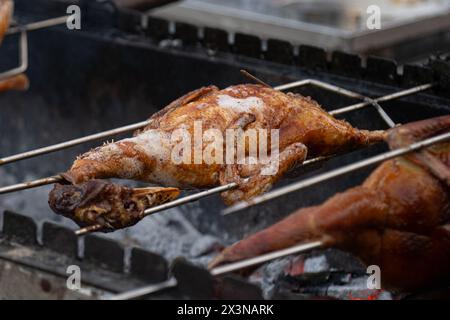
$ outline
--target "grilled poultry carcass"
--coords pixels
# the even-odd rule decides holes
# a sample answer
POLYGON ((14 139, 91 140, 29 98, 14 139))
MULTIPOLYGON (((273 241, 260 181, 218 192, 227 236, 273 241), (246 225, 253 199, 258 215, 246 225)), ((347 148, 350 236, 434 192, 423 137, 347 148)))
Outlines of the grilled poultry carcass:
MULTIPOLYGON (((321 205, 300 209, 280 222, 245 239, 227 248, 209 264, 211 268, 221 264, 241 260, 309 241, 322 241, 325 247, 334 247, 353 253, 369 265, 378 265, 381 270, 381 283, 385 288, 409 291, 431 287, 450 283, 450 143, 443 143, 417 153, 387 161, 379 166, 362 185, 336 195, 321 205)), ((444 116, 398 127, 389 131, 387 140, 391 148, 401 147, 434 135, 450 131, 450 116, 444 116)))
MULTIPOLYGON (((151 118, 151 123, 144 129, 136 133, 134 137, 113 143, 91 150, 77 159, 70 170, 63 176, 75 185, 89 180, 115 177, 155 183, 160 185, 184 188, 208 188, 232 182, 239 182, 240 188, 223 194, 227 203, 248 199, 264 191, 294 165, 299 164, 308 156, 328 155, 384 140, 385 131, 373 131, 357 130, 345 122, 334 118, 327 113, 313 100, 294 94, 285 94, 279 91, 258 85, 248 85, 231 86, 223 91, 213 86, 194 91, 177 100, 151 118), (206 163, 205 159, 197 164, 193 157, 196 146, 192 144, 192 149, 186 150, 191 156, 183 163, 173 163, 172 153, 177 146, 173 140, 179 128, 183 128, 190 138, 195 136, 195 127, 199 122, 204 133, 209 129, 217 129, 224 137, 228 129, 241 129, 245 132, 251 129, 279 129, 279 169, 274 175, 263 175, 273 163, 249 165, 237 164, 235 160, 230 164, 206 163)), ((207 139, 203 139, 200 149, 204 155, 209 145, 207 139)))
POLYGON ((13 9, 13 2, 10 0, 0 0, 0 43, 1 43, 5 33, 7 30, 9 26, 12 17, 13 9))
MULTIPOLYGON (((286 94, 264 86, 247 84, 234 86, 221 91, 214 85, 194 91, 182 97, 151 117, 149 125, 131 138, 108 144, 85 153, 76 160, 70 170, 62 175, 72 186, 64 185, 64 197, 58 192, 58 184, 50 196, 50 206, 57 213, 61 213, 72 218, 80 224, 88 224, 94 220, 83 221, 85 215, 76 214, 78 207, 69 201, 69 206, 64 200, 79 193, 78 189, 93 179, 120 178, 137 180, 161 185, 188 189, 195 188, 203 189, 236 182, 239 188, 221 194, 227 204, 248 199, 265 191, 287 171, 305 160, 307 155, 312 156, 328 155, 380 141, 385 137, 385 131, 375 131, 357 130, 347 123, 333 118, 311 99, 295 94, 286 94), (224 164, 218 161, 195 160, 196 147, 204 154, 210 145, 205 139, 181 151, 176 149, 179 144, 175 138, 178 134, 178 138, 195 137, 199 124, 204 133, 211 128, 224 137, 228 131, 237 132, 234 141, 252 129, 278 129, 279 151, 274 171, 274 162, 262 162, 250 163, 249 143, 245 143, 242 158, 237 159, 238 152, 235 152, 235 157, 224 164), (173 160, 173 150, 186 161, 179 162, 173 160), (237 161, 244 159, 244 163, 237 161)), ((84 206, 83 210, 93 216, 101 215, 103 220, 110 220, 109 225, 127 225, 115 219, 119 216, 97 209, 91 200, 91 208, 84 206), (115 216, 109 219, 103 217, 115 216)), ((268 134, 269 148, 275 138, 268 134)), ((225 142, 219 140, 221 146, 226 150, 225 142)), ((270 157, 274 151, 269 149, 270 157)), ((102 197, 98 201, 105 201, 102 197)))

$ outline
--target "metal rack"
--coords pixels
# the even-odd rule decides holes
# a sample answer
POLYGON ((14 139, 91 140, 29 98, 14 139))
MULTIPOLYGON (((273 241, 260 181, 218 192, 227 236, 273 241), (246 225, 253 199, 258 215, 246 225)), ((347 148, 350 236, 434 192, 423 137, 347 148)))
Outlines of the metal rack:
POLYGON ((18 55, 19 65, 16 67, 6 71, 0 73, 0 81, 13 77, 22 73, 26 72, 28 68, 28 39, 27 32, 47 28, 63 24, 72 16, 61 16, 54 18, 31 23, 24 25, 14 26, 9 28, 6 33, 6 36, 20 33, 19 42, 19 51, 18 55))

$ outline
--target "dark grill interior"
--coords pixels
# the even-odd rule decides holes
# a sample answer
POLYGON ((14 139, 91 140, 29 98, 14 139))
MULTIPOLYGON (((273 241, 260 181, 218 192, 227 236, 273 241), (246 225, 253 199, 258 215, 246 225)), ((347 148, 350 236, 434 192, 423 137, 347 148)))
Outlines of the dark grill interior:
MULTIPOLYGON (((211 84, 222 87, 247 81, 239 73, 239 69, 246 69, 273 86, 305 78, 313 78, 334 84, 371 97, 380 96, 434 80, 430 68, 405 65, 401 74, 397 73, 397 66, 391 61, 369 58, 363 68, 359 57, 337 52, 328 61, 325 52, 318 48, 300 47, 297 57, 289 44, 270 40, 267 52, 261 52, 261 39, 239 34, 234 45, 229 45, 225 31, 204 29, 204 39, 198 40, 196 26, 177 24, 175 33, 169 33, 168 22, 150 19, 148 29, 138 28, 139 15, 128 11, 115 11, 111 5, 88 1, 80 1, 85 15, 81 32, 58 27, 32 32, 29 36, 30 66, 28 72, 32 88, 26 93, 8 93, 0 96, 0 135, 1 157, 144 120, 170 102, 188 91, 211 84)), ((287 196, 239 214, 223 217, 218 214, 223 207, 220 197, 215 196, 150 217, 135 227, 109 235, 117 243, 90 235, 84 241, 84 261, 89 271, 87 283, 110 292, 122 291, 150 282, 158 282, 165 279, 169 262, 181 254, 193 263, 204 264, 220 244, 228 244, 273 223, 300 207, 319 203, 336 193, 361 182, 373 168, 367 168, 287 196), (116 275, 125 269, 129 272, 126 278, 116 275), (131 254, 129 248, 137 246, 149 251, 135 249, 131 254)), ((36 268, 64 275, 63 265, 78 252, 76 239, 71 231, 48 224, 42 225, 43 221, 53 221, 73 229, 74 224, 53 214, 47 206, 49 186, 0 196, 0 209, 18 212, 32 219, 9 214, 4 216, 1 258, 32 265, 36 268), (33 247, 32 255, 25 258, 10 255, 10 237, 33 247), (36 245, 35 234, 46 249, 36 245)), ((203 271, 183 262, 177 262, 174 270, 179 282, 178 289, 164 293, 171 297, 226 297, 239 289, 243 297, 260 296, 259 290, 233 275, 215 284, 203 271), (192 288, 185 281, 198 272, 205 281, 192 288)), ((1 186, 53 175, 68 168, 75 156, 101 143, 96 142, 0 167, 1 186)), ((403 123, 449 113, 449 99, 436 89, 382 105, 395 122, 403 123)), ((346 282, 342 279, 330 280, 329 271, 324 271, 303 279, 287 274, 280 280, 275 296, 294 297, 329 296, 330 284, 346 282)), ((65 14, 68 1, 39 0, 32 8, 23 1, 16 1, 16 14, 22 23, 65 14)), ((304 169, 300 176, 283 180, 277 187, 387 150, 386 146, 378 145, 335 158, 319 166, 304 169)), ((345 119, 357 127, 367 129, 381 129, 387 127, 372 106, 343 115, 345 119)), ((330 110, 358 102, 320 89, 308 87, 299 90, 302 94, 311 96, 330 110)), ((9 36, 1 47, 0 71, 17 65, 17 36, 9 36)), ((343 273, 334 273, 334 277, 343 277, 347 274, 361 274, 361 268, 353 258, 336 254, 343 273)), ((269 272, 263 268, 251 276, 261 280, 261 274, 269 272)))

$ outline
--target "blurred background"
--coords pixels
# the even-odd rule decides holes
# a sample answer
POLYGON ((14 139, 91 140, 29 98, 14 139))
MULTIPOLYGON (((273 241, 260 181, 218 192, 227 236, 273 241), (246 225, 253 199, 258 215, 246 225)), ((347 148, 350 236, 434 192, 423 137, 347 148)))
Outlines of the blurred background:
POLYGON ((369 54, 392 58, 402 62, 420 62, 432 52, 449 50, 450 44, 450 0, 187 0, 175 2, 151 11, 152 15, 176 21, 180 21, 210 27, 225 29, 232 32, 238 32, 256 35, 265 38, 273 38, 289 41, 295 44, 312 45, 331 50, 341 50, 352 53, 369 54), (381 29, 370 30, 367 26, 367 19, 373 19, 373 4, 380 9, 381 29))

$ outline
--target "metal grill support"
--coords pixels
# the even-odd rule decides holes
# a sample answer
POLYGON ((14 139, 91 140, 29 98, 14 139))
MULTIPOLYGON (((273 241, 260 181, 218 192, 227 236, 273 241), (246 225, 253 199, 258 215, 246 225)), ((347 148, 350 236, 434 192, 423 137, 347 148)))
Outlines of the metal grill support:
POLYGON ((20 33, 19 44, 19 54, 18 58, 19 62, 19 66, 15 68, 0 73, 0 81, 10 78, 25 72, 28 68, 28 39, 27 32, 55 26, 63 24, 72 16, 63 16, 59 17, 41 21, 28 24, 27 25, 11 27, 7 30, 6 35, 11 35, 15 34, 20 33))

